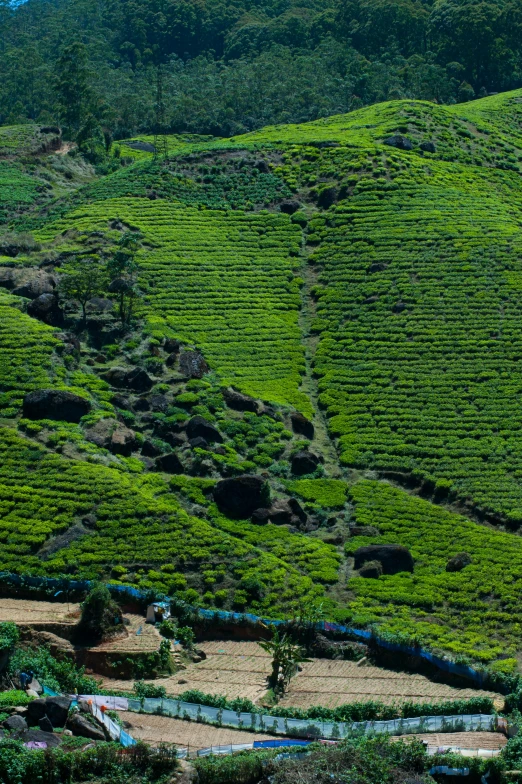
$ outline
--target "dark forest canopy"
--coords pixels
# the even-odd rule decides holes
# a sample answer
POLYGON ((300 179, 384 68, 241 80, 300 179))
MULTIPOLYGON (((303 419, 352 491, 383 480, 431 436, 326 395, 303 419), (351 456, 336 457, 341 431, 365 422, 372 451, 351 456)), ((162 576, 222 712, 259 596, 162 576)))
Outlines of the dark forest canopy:
POLYGON ((460 101, 522 86, 522 0, 424 0, 234 0, 31 0, 19 5, 0 0, 0 123, 62 121, 73 133, 85 115, 93 114, 112 135, 121 138, 140 131, 150 131, 154 125, 155 69, 161 63, 164 72, 165 122, 169 131, 231 135, 272 123, 305 121, 348 111, 373 102, 402 97, 449 102, 460 101))

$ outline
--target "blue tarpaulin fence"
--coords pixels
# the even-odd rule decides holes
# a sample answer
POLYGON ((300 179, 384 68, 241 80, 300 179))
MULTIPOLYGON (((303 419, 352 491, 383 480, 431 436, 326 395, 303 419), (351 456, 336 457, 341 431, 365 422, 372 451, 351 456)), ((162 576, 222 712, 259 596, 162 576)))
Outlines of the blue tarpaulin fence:
MULTIPOLYGON (((394 643, 378 637, 374 632, 362 629, 354 628, 331 622, 320 621, 314 624, 314 628, 320 631, 345 635, 366 642, 372 642, 383 649, 422 659, 442 671, 471 680, 479 686, 484 685, 484 675, 471 667, 448 660, 420 647, 394 643)), ((0 580, 19 587, 41 588, 54 591, 56 596, 60 591, 66 593, 75 591, 80 592, 88 591, 93 583, 87 580, 70 580, 66 578, 51 578, 0 572, 0 580)), ((202 619, 227 621, 237 623, 245 622, 254 624, 260 623, 266 626, 286 625, 289 621, 281 619, 267 619, 248 613, 239 613, 220 610, 208 610, 187 605, 187 610, 197 615, 202 619)), ((131 598, 141 602, 147 600, 150 595, 136 588, 108 583, 107 587, 112 593, 131 598)))

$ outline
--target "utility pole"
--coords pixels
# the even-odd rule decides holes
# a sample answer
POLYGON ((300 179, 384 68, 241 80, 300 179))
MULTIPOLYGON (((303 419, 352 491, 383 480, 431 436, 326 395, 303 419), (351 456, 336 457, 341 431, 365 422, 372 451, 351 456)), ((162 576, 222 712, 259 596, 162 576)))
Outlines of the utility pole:
POLYGON ((163 99, 163 72, 162 72, 161 64, 157 66, 156 79, 156 93, 155 112, 154 135, 154 149, 155 147, 154 158, 157 159, 168 160, 168 140, 165 134, 165 105, 163 99))

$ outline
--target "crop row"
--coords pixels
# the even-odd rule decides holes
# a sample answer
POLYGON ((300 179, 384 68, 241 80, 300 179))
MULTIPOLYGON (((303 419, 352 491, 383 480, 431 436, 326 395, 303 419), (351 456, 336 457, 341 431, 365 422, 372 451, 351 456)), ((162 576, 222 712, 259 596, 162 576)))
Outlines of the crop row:
POLYGON ((321 583, 334 579, 338 558, 332 547, 273 526, 256 539, 253 525, 250 531, 235 523, 227 530, 227 521, 206 521, 186 514, 161 475, 138 476, 87 462, 68 460, 20 436, 11 428, 0 428, 0 569, 49 575, 68 574, 91 578, 111 576, 143 588, 155 588, 197 602, 206 586, 205 603, 212 605, 215 600, 230 606, 249 607, 264 613, 289 612, 297 600, 308 601, 325 593, 321 583), (75 541, 71 537, 44 561, 39 558, 39 551, 49 537, 61 534, 87 515, 95 515, 95 527, 75 541), (324 566, 334 572, 318 574, 324 566))
POLYGON ((434 161, 425 172, 415 163, 405 168, 391 185, 388 179, 361 179, 354 188, 352 197, 309 222, 308 230, 319 245, 310 259, 320 268, 319 285, 313 290, 318 302, 314 330, 321 334, 314 367, 319 378, 320 402, 327 409, 331 434, 338 436, 342 462, 349 465, 419 474, 444 484, 446 490, 516 524, 522 521, 522 453, 519 436, 522 342, 520 335, 522 308, 519 294, 522 282, 519 260, 522 249, 519 226, 522 215, 522 195, 516 174, 487 170, 468 170, 458 165, 434 161))
POLYGON ((298 389, 304 368, 304 355, 298 325, 299 289, 295 277, 302 230, 286 216, 267 213, 248 214, 237 211, 216 211, 187 208, 161 200, 133 199, 103 200, 80 208, 36 234, 39 239, 50 239, 65 228, 73 226, 81 230, 107 228, 107 221, 117 218, 141 230, 147 247, 138 255, 143 271, 143 286, 146 294, 144 309, 150 329, 156 336, 171 335, 198 346, 213 369, 219 372, 225 383, 233 383, 249 394, 295 405, 306 413, 311 413, 309 400, 298 389))

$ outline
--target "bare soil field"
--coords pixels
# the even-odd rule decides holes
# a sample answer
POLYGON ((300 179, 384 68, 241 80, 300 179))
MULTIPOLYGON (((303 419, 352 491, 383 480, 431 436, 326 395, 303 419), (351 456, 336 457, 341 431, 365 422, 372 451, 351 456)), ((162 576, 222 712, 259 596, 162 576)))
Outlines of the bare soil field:
MULTIPOLYGON (((372 666, 358 666, 352 662, 315 659, 302 665, 302 670, 291 682, 289 691, 281 703, 285 706, 306 707, 319 704, 329 707, 371 699, 387 703, 411 700, 419 702, 440 701, 448 699, 463 699, 486 694, 496 698, 494 694, 469 688, 458 688, 435 682, 422 675, 409 674, 372 666)), ((172 676, 154 681, 155 685, 164 685, 168 695, 177 695, 189 689, 197 689, 206 693, 224 695, 230 698, 242 697, 256 701, 263 697, 267 689, 266 679, 270 671, 270 657, 254 642, 210 641, 199 644, 207 657, 204 661, 191 665, 172 676)), ((132 691, 132 682, 104 679, 104 687, 132 691)))
POLYGON ((131 712, 121 711, 117 713, 122 720, 128 722, 130 726, 128 730, 134 738, 147 741, 153 745, 164 743, 174 744, 181 747, 188 747, 192 751, 213 746, 248 743, 255 741, 274 739, 275 736, 217 727, 156 715, 138 714, 131 712))
POLYGON ((504 747, 507 743, 507 739, 503 734, 494 732, 462 732, 460 733, 433 733, 403 736, 393 736, 390 740, 408 742, 415 739, 427 742, 429 751, 438 749, 437 748, 450 746, 470 750, 474 749, 491 750, 498 750, 504 747))
POLYGON ((0 622, 12 621, 18 624, 63 623, 77 623, 80 608, 79 604, 71 603, 62 603, 9 598, 0 598, 0 622))
POLYGON ((146 624, 144 616, 125 613, 124 619, 127 636, 118 637, 101 643, 95 647, 91 648, 91 652, 120 653, 126 653, 128 654, 157 651, 161 641, 163 639, 156 628, 151 624, 146 624))

